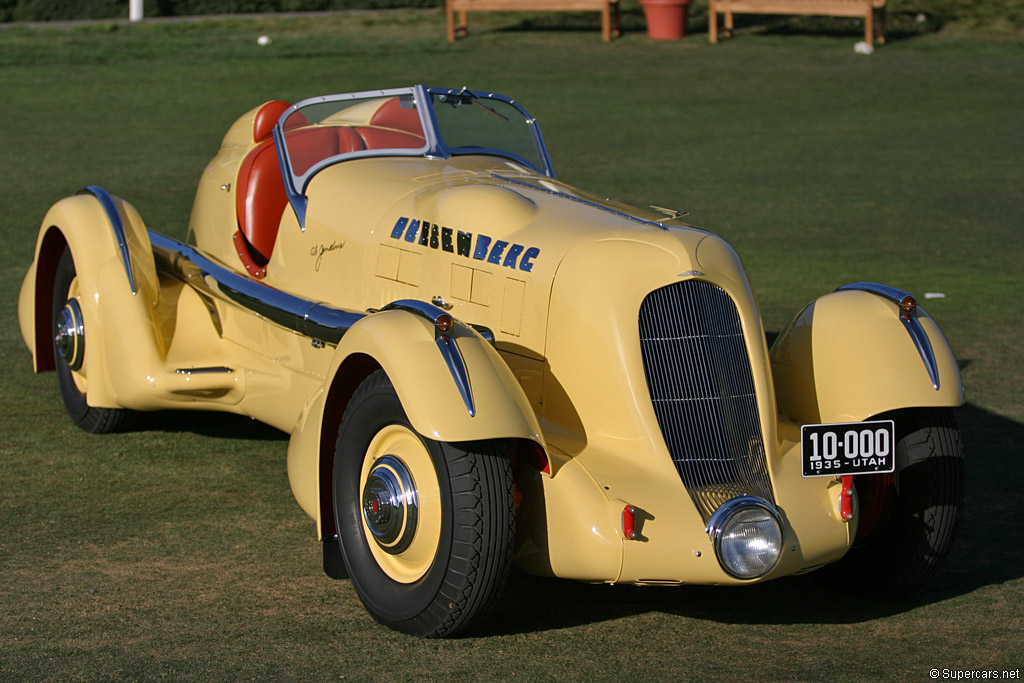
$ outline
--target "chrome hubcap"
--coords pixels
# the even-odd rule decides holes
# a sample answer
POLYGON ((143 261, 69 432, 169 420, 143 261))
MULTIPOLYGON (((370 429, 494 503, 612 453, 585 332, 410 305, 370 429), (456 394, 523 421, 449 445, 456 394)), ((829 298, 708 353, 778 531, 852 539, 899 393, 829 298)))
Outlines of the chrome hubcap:
POLYGON ((388 554, 397 555, 406 550, 412 542, 415 533, 418 514, 417 492, 411 474, 405 464, 395 456, 386 455, 374 461, 362 492, 362 505, 364 521, 378 546, 388 554))
POLYGON ((59 354, 73 371, 79 371, 83 365, 85 344, 84 327, 81 309, 76 299, 69 299, 57 319, 55 337, 55 345, 59 354))

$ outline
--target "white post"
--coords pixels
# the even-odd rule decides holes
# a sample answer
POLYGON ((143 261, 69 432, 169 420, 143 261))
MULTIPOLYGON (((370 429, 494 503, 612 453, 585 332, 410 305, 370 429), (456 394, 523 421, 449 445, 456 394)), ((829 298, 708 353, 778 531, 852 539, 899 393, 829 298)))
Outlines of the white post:
POLYGON ((143 20, 143 0, 129 0, 129 21, 136 22, 143 20))

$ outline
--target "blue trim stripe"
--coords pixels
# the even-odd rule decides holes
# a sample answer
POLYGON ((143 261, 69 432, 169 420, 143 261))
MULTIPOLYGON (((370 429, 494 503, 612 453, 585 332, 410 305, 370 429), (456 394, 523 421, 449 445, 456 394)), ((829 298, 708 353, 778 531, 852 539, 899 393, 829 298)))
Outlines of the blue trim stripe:
POLYGON ((130 255, 123 223, 116 204, 112 196, 104 189, 91 184, 78 193, 81 194, 88 193, 93 195, 100 203, 106 214, 119 246, 122 260, 130 286, 133 295, 138 294, 134 278, 130 255))

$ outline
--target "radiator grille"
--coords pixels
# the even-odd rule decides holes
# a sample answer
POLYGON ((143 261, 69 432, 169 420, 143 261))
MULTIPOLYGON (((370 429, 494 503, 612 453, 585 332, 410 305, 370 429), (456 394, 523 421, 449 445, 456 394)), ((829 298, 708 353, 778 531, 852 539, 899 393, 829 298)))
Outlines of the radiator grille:
POLYGON ((659 426, 680 476, 706 523, 718 506, 739 495, 754 495, 774 504, 751 369, 737 308, 725 290, 705 281, 689 280, 651 292, 641 304, 639 326, 644 370, 659 426))

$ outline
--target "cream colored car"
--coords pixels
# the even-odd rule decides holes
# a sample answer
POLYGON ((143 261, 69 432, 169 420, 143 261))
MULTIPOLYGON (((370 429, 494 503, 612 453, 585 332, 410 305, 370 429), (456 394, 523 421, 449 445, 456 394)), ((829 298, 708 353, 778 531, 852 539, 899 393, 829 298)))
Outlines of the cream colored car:
POLYGON ((67 411, 77 424, 96 433, 124 428, 134 410, 219 410, 250 416, 291 434, 286 466, 296 500, 317 526, 328 575, 349 578, 369 611, 380 623, 421 636, 450 636, 471 627, 495 600, 513 560, 530 572, 590 582, 642 584, 749 584, 827 567, 840 587, 881 595, 903 594, 925 580, 948 550, 962 499, 962 450, 950 410, 964 400, 957 364, 938 327, 908 294, 883 285, 859 282, 826 294, 804 308, 769 350, 758 308, 739 257, 722 238, 680 222, 678 211, 636 209, 581 192, 556 180, 536 121, 516 102, 498 94, 417 87, 266 103, 238 118, 200 178, 186 244, 148 230, 133 206, 94 185, 55 204, 46 216, 20 297, 20 325, 38 372, 55 370, 67 411))

